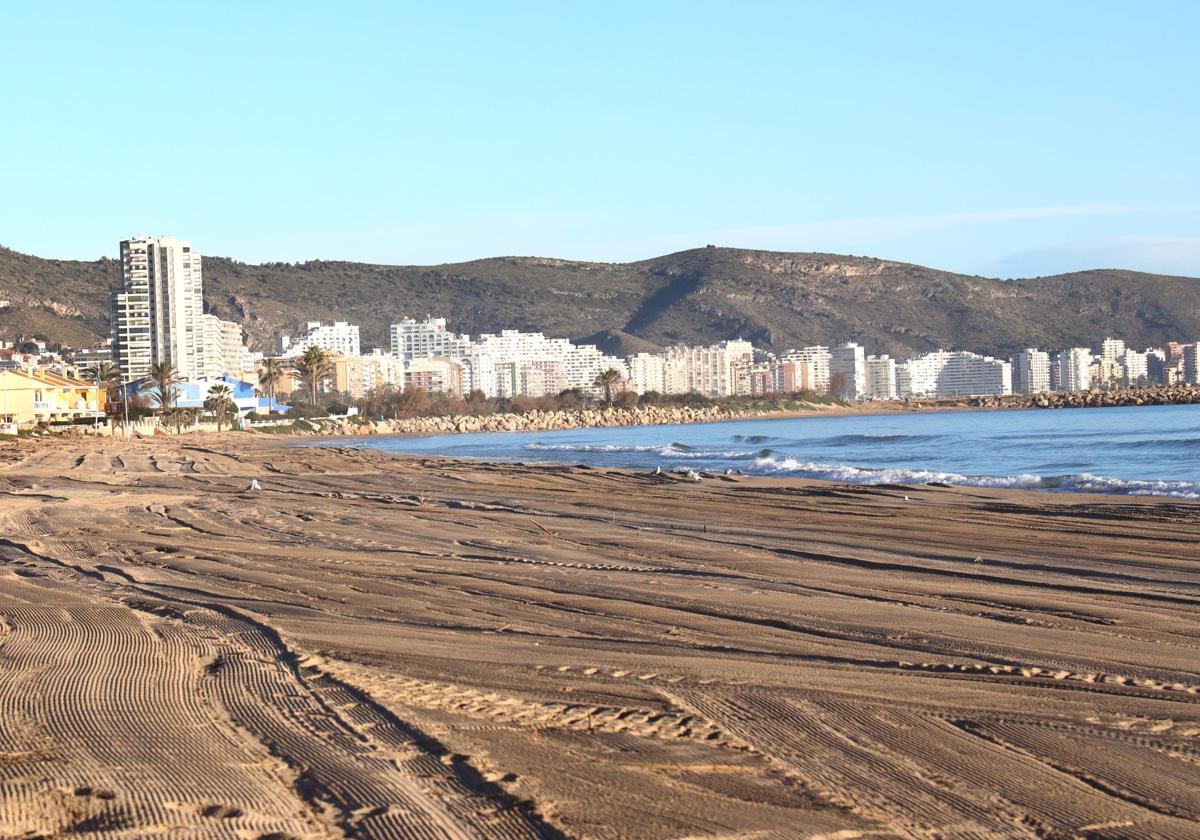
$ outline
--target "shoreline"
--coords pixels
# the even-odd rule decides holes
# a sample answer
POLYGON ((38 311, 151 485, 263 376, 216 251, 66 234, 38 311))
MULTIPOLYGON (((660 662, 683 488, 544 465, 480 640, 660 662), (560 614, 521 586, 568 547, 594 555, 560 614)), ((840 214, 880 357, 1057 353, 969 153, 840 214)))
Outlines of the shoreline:
POLYGON ((401 418, 389 420, 348 419, 319 424, 309 420, 309 428, 293 430, 292 434, 315 436, 416 435, 557 430, 583 428, 693 424, 731 421, 953 412, 960 411, 994 411, 1134 407, 1162 405, 1200 404, 1200 384, 1105 391, 1013 395, 985 397, 866 401, 857 403, 812 404, 805 408, 765 410, 718 404, 704 407, 652 406, 629 408, 602 408, 479 415, 459 415, 401 418))
MULTIPOLYGON (((913 461, 900 452, 851 453, 814 451, 741 451, 750 446, 713 440, 716 430, 692 432, 685 423, 657 434, 642 426, 639 434, 627 435, 618 428, 515 429, 493 447, 486 431, 468 442, 457 442, 452 433, 396 434, 315 437, 294 446, 360 447, 398 457, 450 458, 478 464, 560 466, 574 464, 596 469, 621 469, 646 474, 661 470, 698 480, 719 478, 731 469, 735 474, 775 480, 819 481, 861 487, 888 485, 916 487, 946 485, 965 488, 1009 489, 1061 496, 1096 494, 1109 499, 1149 498, 1191 503, 1200 503, 1200 481, 1174 469, 1155 470, 1153 462, 1122 465, 1121 461, 1037 469, 1041 461, 977 464, 922 458, 913 461), (423 438, 439 438, 424 449, 423 438), (571 432, 600 432, 580 436, 571 432)), ((767 436, 788 433, 771 431, 768 424, 796 419, 835 419, 832 413, 778 413, 766 416, 723 418, 706 422, 712 425, 731 422, 762 423, 753 433, 767 436)), ((1018 409, 943 407, 937 413, 953 413, 1018 409)), ((891 417, 901 412, 858 412, 842 412, 840 416, 891 417)), ((888 425, 887 434, 911 430, 912 423, 888 425)), ((859 424, 846 432, 864 429, 859 424)), ((790 434, 805 435, 796 428, 790 434)))

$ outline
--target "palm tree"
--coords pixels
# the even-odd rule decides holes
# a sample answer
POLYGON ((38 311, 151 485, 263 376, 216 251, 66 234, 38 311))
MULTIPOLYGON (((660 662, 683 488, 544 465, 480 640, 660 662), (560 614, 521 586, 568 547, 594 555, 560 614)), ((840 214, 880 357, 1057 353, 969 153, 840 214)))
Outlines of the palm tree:
POLYGON ((604 389, 605 401, 608 405, 612 405, 612 389, 621 379, 621 375, 619 371, 613 368, 609 368, 598 373, 593 383, 595 387, 604 389))
POLYGON ((204 403, 204 408, 216 417, 219 432, 230 409, 236 411, 236 405, 233 400, 231 389, 225 383, 216 383, 209 390, 204 403))
POLYGON ((123 381, 123 375, 119 366, 110 361, 102 361, 84 371, 85 377, 96 383, 98 387, 102 385, 105 389, 105 403, 109 408, 115 403, 114 394, 121 388, 123 381))
POLYGON ((182 381, 178 373, 171 362, 167 361, 151 363, 149 370, 149 377, 156 387, 157 393, 153 395, 153 399, 158 403, 163 414, 169 413, 178 398, 179 390, 176 386, 182 381))
POLYGON ((321 383, 333 373, 333 367, 325 350, 317 346, 310 346, 299 359, 296 363, 291 375, 308 389, 310 405, 317 406, 318 394, 321 383))
POLYGON ((119 385, 122 380, 122 373, 118 365, 110 361, 102 361, 84 371, 85 376, 89 379, 98 383, 103 383, 109 388, 119 385))
POLYGON ((277 386, 284 379, 285 371, 282 365, 276 358, 265 358, 257 380, 260 386, 268 398, 268 415, 273 411, 273 402, 277 386))

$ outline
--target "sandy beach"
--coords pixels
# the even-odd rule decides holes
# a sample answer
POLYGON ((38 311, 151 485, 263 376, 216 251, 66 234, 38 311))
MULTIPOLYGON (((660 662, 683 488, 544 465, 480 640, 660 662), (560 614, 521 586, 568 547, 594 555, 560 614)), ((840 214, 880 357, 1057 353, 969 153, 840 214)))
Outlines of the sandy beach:
POLYGON ((135 441, 62 441, 8 444, 0 451, 0 836, 514 838, 1197 837, 1200 827, 1200 505, 1176 501, 925 486, 863 486, 732 476, 697 481, 612 470, 398 458, 355 448, 304 448, 243 434, 135 441))

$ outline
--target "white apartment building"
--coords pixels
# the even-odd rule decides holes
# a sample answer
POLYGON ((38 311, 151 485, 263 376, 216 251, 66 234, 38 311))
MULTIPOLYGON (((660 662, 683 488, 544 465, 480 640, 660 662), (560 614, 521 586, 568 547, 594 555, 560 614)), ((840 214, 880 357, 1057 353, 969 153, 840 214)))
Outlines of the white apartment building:
POLYGON ((1017 393, 1041 393, 1051 390, 1050 371, 1050 357, 1049 353, 1033 348, 1026 348, 1013 356, 1012 365, 1013 391, 1017 393))
POLYGON ((865 360, 865 376, 864 395, 867 399, 878 400, 891 400, 897 398, 896 361, 887 355, 867 356, 865 360))
POLYGON ((822 346, 810 346, 797 350, 790 350, 782 357, 782 361, 800 362, 809 366, 811 386, 812 390, 818 393, 828 393, 830 388, 830 353, 829 348, 822 346))
POLYGON ((305 333, 293 342, 289 336, 282 336, 280 343, 281 355, 292 357, 300 356, 311 347, 319 347, 330 353, 347 356, 360 356, 360 326, 341 321, 325 324, 319 321, 307 322, 305 333))
POLYGON ((429 318, 423 321, 407 318, 396 324, 391 325, 390 332, 391 354, 405 361, 422 358, 445 357, 455 359, 462 358, 470 352, 472 343, 466 334, 457 335, 447 330, 445 318, 429 318))
POLYGON ((866 381, 865 349, 852 341, 831 349, 829 358, 830 392, 836 391, 836 396, 849 399, 859 399, 865 395, 866 381))
POLYGON ((246 349, 243 343, 241 325, 234 322, 225 321, 212 314, 201 315, 200 343, 202 351, 199 355, 201 367, 196 371, 195 379, 214 380, 226 375, 240 377, 244 368, 246 349))
POLYGON ((598 374, 609 369, 616 369, 624 380, 628 380, 629 374, 625 360, 605 354, 593 345, 569 345, 569 349, 564 359, 565 382, 568 389, 578 388, 591 395, 596 396, 603 393, 603 389, 596 387, 594 383, 598 374))
POLYGON ((631 388, 639 395, 649 392, 668 393, 666 379, 666 360, 661 354, 639 353, 628 358, 627 363, 631 388))
POLYGON ((126 382, 144 378, 153 362, 170 362, 183 380, 199 378, 204 370, 202 335, 203 302, 201 257, 189 243, 169 236, 159 237, 128 238, 120 243, 121 286, 110 294, 111 334, 113 358, 126 382))
POLYGON ((1012 365, 1008 362, 965 351, 947 351, 939 350, 908 361, 897 367, 897 385, 900 396, 960 397, 1011 394, 1012 390, 1012 365))
POLYGON ((1089 390, 1091 386, 1090 370, 1092 362, 1092 356, 1089 348, 1073 348, 1056 354, 1057 365, 1056 390, 1068 392, 1089 390))
POLYGON ((572 346, 568 340, 547 338, 543 333, 531 333, 514 330, 504 330, 497 334, 482 334, 469 352, 471 388, 481 390, 489 397, 510 397, 525 393, 525 388, 533 386, 539 395, 549 393, 551 388, 557 388, 556 393, 569 387, 583 387, 568 384, 567 358, 572 346), (536 364, 542 368, 539 373, 530 373, 530 366, 536 364))
POLYGON ((1120 364, 1123 370, 1124 378, 1123 384, 1129 386, 1147 383, 1149 378, 1148 354, 1127 348, 1120 358, 1120 364))
POLYGON ((725 347, 718 345, 705 346, 674 346, 667 349, 664 356, 664 379, 668 393, 695 393, 712 398, 717 398, 732 395, 734 391, 733 363, 725 347))
POLYGON ((1125 341, 1119 339, 1109 338, 1105 338, 1101 345, 1100 353, 1098 358, 1104 361, 1114 364, 1120 364, 1123 356, 1127 349, 1125 341))

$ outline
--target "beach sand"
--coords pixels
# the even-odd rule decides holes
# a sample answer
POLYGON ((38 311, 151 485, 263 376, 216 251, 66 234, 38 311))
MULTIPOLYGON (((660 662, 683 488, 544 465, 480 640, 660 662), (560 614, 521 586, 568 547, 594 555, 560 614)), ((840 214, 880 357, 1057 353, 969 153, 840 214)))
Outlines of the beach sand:
POLYGON ((494 465, 386 456, 369 450, 300 448, 243 434, 189 439, 11 444, 0 455, 0 836, 339 837, 847 838, 854 837, 1200 837, 1200 505, 1176 501, 936 487, 861 487, 737 476, 696 482, 603 469, 494 465))

